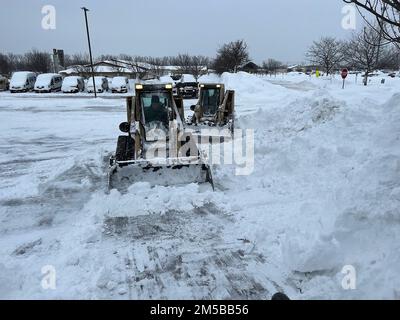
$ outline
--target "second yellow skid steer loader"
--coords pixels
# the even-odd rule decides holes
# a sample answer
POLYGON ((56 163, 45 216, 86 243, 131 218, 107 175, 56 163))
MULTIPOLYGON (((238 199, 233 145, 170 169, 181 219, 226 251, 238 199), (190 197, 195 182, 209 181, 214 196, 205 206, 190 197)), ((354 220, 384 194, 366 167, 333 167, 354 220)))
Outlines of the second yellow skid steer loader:
POLYGON ((210 167, 199 151, 195 142, 190 133, 185 131, 183 102, 181 98, 173 98, 172 84, 137 84, 135 88, 135 97, 127 97, 127 121, 120 124, 120 130, 127 134, 118 137, 116 153, 110 158, 109 188, 125 189, 133 182, 145 181, 155 185, 164 185, 209 182, 214 189, 210 167))
POLYGON ((208 83, 204 84, 200 84, 200 88, 199 99, 196 105, 192 105, 191 108, 193 115, 187 119, 188 126, 192 131, 195 136, 203 137, 203 138, 208 136, 211 138, 216 134, 212 133, 219 131, 220 139, 232 138, 234 133, 234 121, 235 115, 234 104, 235 92, 232 90, 225 90, 224 84, 215 84, 208 83))

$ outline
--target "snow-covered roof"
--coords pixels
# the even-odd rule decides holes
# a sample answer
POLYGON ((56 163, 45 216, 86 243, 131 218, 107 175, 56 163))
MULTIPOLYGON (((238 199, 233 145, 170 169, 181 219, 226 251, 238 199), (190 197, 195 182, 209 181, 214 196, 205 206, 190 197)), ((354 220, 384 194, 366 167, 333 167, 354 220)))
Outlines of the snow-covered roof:
POLYGON ((14 80, 25 79, 27 75, 32 74, 32 72, 26 71, 18 71, 13 73, 12 78, 14 80))
POLYGON ((78 79, 82 78, 78 76, 67 76, 69 77, 65 77, 63 81, 63 84, 76 84, 78 79))
POLYGON ((37 81, 47 81, 51 80, 54 76, 59 76, 58 74, 52 73, 43 73, 45 74, 41 74, 37 76, 37 81))

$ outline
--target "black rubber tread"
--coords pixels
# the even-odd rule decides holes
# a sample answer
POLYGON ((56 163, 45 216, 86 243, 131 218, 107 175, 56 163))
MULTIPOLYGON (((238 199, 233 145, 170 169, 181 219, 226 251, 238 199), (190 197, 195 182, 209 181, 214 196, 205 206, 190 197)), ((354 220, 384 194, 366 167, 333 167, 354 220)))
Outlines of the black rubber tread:
POLYGON ((116 161, 124 161, 133 160, 134 158, 134 140, 129 136, 119 136, 118 139, 116 153, 115 155, 116 161))

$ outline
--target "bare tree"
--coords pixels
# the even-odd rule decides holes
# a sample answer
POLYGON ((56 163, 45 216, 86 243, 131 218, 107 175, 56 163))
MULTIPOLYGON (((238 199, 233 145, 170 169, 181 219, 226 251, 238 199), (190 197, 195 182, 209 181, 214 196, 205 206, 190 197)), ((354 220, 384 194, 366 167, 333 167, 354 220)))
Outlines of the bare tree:
POLYGON ((271 75, 274 74, 276 75, 277 70, 283 67, 283 63, 277 60, 273 59, 268 59, 268 60, 263 62, 263 69, 266 70, 267 73, 271 75))
POLYGON ((69 55, 65 57, 65 64, 68 68, 72 69, 77 73, 82 74, 86 76, 91 76, 91 72, 90 59, 89 54, 85 53, 86 54, 78 53, 70 56, 69 55))
POLYGON ((311 63, 315 64, 323 68, 327 75, 331 74, 334 70, 340 64, 343 59, 343 44, 339 41, 332 37, 322 37, 319 41, 315 41, 306 54, 311 63))
POLYGON ((67 67, 72 66, 81 65, 85 65, 90 64, 90 59, 89 54, 85 54, 77 53, 79 54, 67 55, 65 57, 65 64, 67 67))
POLYGON ((176 58, 174 62, 175 62, 174 64, 179 67, 178 72, 182 74, 189 73, 191 62, 191 58, 189 54, 179 54, 176 58))
POLYGON ((400 46, 400 0, 342 0, 346 3, 354 3, 359 11, 361 15, 368 24, 373 28, 382 32, 383 38, 400 46), (376 25, 369 22, 369 20, 364 13, 365 12, 372 14, 376 19, 376 25))
POLYGON ((20 71, 25 70, 27 69, 26 65, 26 61, 24 56, 22 55, 10 53, 8 53, 7 56, 10 68, 10 73, 14 72, 15 71, 20 71))
POLYGON ((238 68, 249 61, 249 56, 247 44, 244 40, 238 40, 224 45, 218 49, 217 53, 217 57, 215 58, 213 66, 217 73, 230 72, 237 72, 238 68))
POLYGON ((368 79, 369 74, 377 68, 379 63, 379 58, 381 49, 383 45, 382 38, 379 33, 370 27, 365 27, 362 32, 354 35, 345 45, 344 50, 346 62, 352 67, 361 69, 365 70, 364 85, 367 85, 368 79))
POLYGON ((190 74, 192 74, 197 82, 199 78, 207 73, 208 69, 209 62, 209 58, 199 55, 197 56, 193 56, 191 59, 190 74))
POLYGON ((26 53, 24 57, 26 61, 26 66, 30 71, 46 73, 50 71, 51 65, 51 61, 50 54, 46 52, 42 52, 35 49, 30 50, 32 51, 26 53))
POLYGON ((400 69, 400 49, 394 45, 390 44, 381 48, 380 53, 378 58, 377 69, 396 70, 400 69))
POLYGON ((10 62, 7 55, 0 53, 0 75, 2 74, 7 75, 11 73, 11 67, 10 62))
POLYGON ((175 60, 175 64, 179 67, 178 72, 182 74, 192 74, 196 81, 203 75, 207 73, 207 67, 209 63, 209 58, 200 55, 198 56, 191 56, 188 54, 179 54, 175 60))
POLYGON ((118 57, 114 55, 108 54, 104 54, 97 57, 97 59, 95 60, 100 61, 104 61, 109 60, 109 61, 118 59, 118 57))

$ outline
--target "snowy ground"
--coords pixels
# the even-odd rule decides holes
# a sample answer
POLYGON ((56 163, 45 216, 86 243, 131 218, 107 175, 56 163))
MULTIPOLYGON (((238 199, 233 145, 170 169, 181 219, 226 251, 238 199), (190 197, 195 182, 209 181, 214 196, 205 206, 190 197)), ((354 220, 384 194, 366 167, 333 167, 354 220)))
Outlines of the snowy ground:
MULTIPOLYGON (((136 184, 124 195, 116 191, 106 194, 108 158, 115 149, 119 123, 125 119, 125 103, 122 98, 106 94, 96 100, 85 96, 18 94, 0 93, 0 299, 90 298, 133 299, 161 298, 166 299, 267 299, 277 291, 285 291, 292 299, 400 298, 400 125, 400 79, 385 78, 386 84, 380 84, 381 77, 373 78, 369 86, 365 88, 350 75, 345 91, 341 89, 341 79, 312 78, 297 74, 273 77, 258 77, 240 73, 223 75, 221 81, 236 91, 237 127, 255 129, 255 169, 250 176, 234 176, 232 166, 214 166, 215 193, 193 184, 185 186, 152 187, 144 181, 136 184), (355 290, 343 290, 341 269, 346 265, 354 266, 357 277, 355 290), (55 290, 43 290, 41 267, 54 265, 57 281, 55 290)), ((219 81, 212 76, 207 81, 219 81)), ((194 101, 185 101, 188 107, 194 101)))

